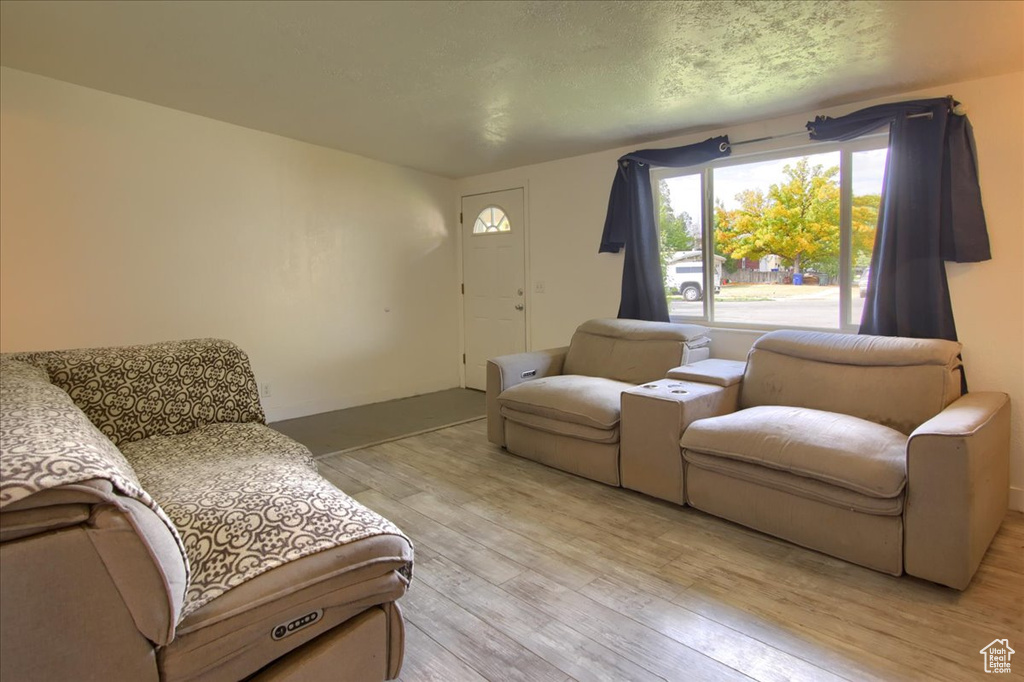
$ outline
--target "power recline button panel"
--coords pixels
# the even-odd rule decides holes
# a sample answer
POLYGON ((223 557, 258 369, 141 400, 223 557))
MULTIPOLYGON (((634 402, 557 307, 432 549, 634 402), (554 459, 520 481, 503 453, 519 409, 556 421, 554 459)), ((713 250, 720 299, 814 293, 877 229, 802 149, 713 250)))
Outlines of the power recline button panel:
POLYGON ((272 639, 276 641, 284 638, 321 620, 323 616, 323 609, 318 609, 285 623, 280 624, 274 627, 271 633, 272 639))

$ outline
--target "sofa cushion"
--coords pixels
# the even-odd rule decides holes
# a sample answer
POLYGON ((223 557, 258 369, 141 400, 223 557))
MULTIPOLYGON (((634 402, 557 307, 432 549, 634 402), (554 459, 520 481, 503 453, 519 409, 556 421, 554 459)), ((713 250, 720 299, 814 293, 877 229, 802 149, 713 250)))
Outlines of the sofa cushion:
POLYGON ((234 587, 296 559, 372 536, 390 534, 409 542, 394 525, 341 492, 318 474, 308 450, 297 442, 261 424, 210 424, 183 435, 154 437, 122 446, 147 491, 159 502, 180 532, 193 573, 182 612, 185 617, 234 587))
POLYGON ((888 366, 895 367, 919 365, 933 365, 943 367, 959 366, 957 355, 961 352, 962 344, 946 340, 845 334, 790 330, 780 330, 764 335, 756 340, 753 347, 759 349, 790 356, 831 363, 861 366, 888 366))
POLYGON ((684 457, 688 466, 697 468, 771 489, 828 504, 842 509, 880 516, 898 516, 903 512, 904 499, 902 495, 890 498, 873 497, 815 479, 756 464, 687 450, 684 457))
POLYGON ((681 440, 685 458, 692 452, 753 464, 812 479, 875 498, 892 498, 900 495, 906 483, 906 436, 892 429, 848 415, 797 407, 762 406, 695 422, 685 431, 681 440))
POLYGON ((573 335, 562 373, 602 377, 635 384, 662 378, 668 370, 687 362, 687 346, 697 348, 707 345, 708 341, 706 326, 616 319, 597 319, 583 323, 573 335))
POLYGON ((619 431, 618 427, 610 429, 598 428, 581 424, 518 411, 504 406, 500 411, 501 416, 507 420, 530 428, 537 431, 565 436, 582 440, 599 443, 619 443, 619 431))
POLYGON ((816 332, 776 331, 763 336, 755 342, 750 352, 742 385, 740 403, 743 408, 765 405, 786 405, 846 414, 887 426, 908 435, 921 424, 937 414, 960 395, 960 363, 957 357, 959 343, 933 339, 913 339, 816 332))
POLYGON ((5 511, 0 514, 0 543, 8 542, 25 537, 52 531, 86 522, 92 514, 92 507, 87 504, 67 504, 34 508, 21 511, 5 511))
POLYGON ((502 409, 545 417, 549 419, 577 424, 597 429, 607 430, 617 428, 620 417, 620 401, 622 391, 632 388, 631 384, 600 377, 573 375, 560 375, 531 380, 506 389, 497 398, 502 409))

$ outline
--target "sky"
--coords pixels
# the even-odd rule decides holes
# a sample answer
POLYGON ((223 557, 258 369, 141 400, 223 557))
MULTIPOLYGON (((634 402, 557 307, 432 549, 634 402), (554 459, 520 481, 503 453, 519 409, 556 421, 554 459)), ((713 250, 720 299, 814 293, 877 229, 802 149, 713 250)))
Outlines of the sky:
MULTIPOLYGON (((760 189, 766 193, 771 184, 777 184, 783 180, 783 166, 794 163, 803 156, 719 168, 714 170, 714 184, 716 200, 721 199, 727 209, 733 209, 740 206, 734 197, 743 189, 760 189)), ((887 152, 886 148, 875 150, 853 152, 853 195, 880 194, 887 152)), ((668 179, 671 207, 676 216, 685 211, 699 224, 701 212, 700 175, 688 175, 668 179)), ((812 165, 839 166, 839 151, 808 156, 812 165)))

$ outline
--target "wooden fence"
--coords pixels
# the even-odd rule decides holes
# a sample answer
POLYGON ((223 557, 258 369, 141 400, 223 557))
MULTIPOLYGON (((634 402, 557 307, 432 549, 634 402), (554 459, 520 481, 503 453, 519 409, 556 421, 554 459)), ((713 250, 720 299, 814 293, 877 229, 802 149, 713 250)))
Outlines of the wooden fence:
POLYGON ((735 272, 731 273, 723 273, 723 277, 727 278, 730 282, 745 283, 781 283, 787 274, 776 271, 764 271, 739 269, 735 272))

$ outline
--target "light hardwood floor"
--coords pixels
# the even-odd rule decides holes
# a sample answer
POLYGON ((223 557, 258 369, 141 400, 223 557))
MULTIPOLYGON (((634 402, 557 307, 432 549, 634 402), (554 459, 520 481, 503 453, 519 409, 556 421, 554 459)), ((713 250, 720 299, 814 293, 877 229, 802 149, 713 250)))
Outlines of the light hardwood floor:
POLYGON ((578 478, 508 454, 487 442, 482 420, 320 460, 322 473, 349 494, 398 524, 416 544, 415 578, 401 603, 408 623, 403 681, 502 680, 803 680, 984 679, 980 649, 996 638, 1007 638, 1019 652, 1012 678, 1024 678, 1024 514, 1010 513, 968 590, 959 592, 907 577, 890 577, 781 541, 696 511, 578 478))

